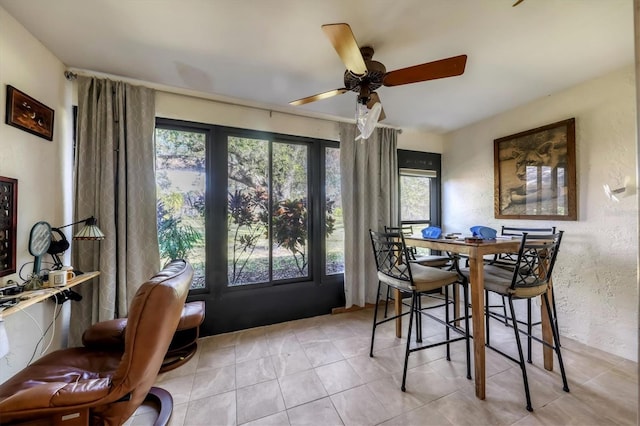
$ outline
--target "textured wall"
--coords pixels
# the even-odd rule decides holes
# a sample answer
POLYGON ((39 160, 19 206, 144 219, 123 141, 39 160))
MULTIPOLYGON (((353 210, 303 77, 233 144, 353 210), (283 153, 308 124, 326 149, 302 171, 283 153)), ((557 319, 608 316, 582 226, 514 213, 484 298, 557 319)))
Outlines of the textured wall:
MULTIPOLYGON (((72 160, 71 147, 71 120, 70 88, 63 76, 64 65, 0 6, 0 118, 0 175, 18 179, 17 269, 25 265, 23 277, 33 269, 33 258, 28 251, 28 241, 30 229, 37 221, 44 220, 57 227, 70 222, 71 164, 72 160), (55 110, 53 141, 48 141, 4 123, 6 85, 12 85, 55 110)), ((55 335, 49 331, 40 346, 35 346, 43 331, 52 321, 54 312, 52 303, 46 302, 30 307, 7 318, 5 322, 10 344, 10 354, 0 360, 0 383, 26 366, 34 350, 37 357, 42 349, 51 341, 50 351, 58 348, 65 343, 68 320, 68 302, 54 327, 55 335)), ((19 281, 18 273, 0 278, 0 283, 10 279, 19 281)), ((47 255, 43 262, 51 262, 47 255)))
POLYGON ((467 231, 470 226, 484 224, 498 229, 502 224, 535 226, 556 225, 558 229, 566 231, 554 276, 561 334, 589 345, 637 361, 637 307, 638 203, 636 194, 621 199, 618 204, 605 198, 602 186, 607 183, 616 188, 622 185, 625 176, 636 177, 636 111, 634 66, 626 68, 536 101, 446 135, 443 156, 443 202, 444 224, 446 231, 467 231), (576 117, 576 133, 578 221, 534 221, 494 219, 493 200, 494 179, 493 156, 494 139, 562 120, 576 117))

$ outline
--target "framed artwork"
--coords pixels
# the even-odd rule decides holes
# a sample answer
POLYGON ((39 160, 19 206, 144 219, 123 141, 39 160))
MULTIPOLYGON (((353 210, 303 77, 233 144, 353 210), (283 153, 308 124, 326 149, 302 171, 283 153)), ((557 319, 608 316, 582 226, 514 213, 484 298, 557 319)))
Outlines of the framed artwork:
POLYGON ((575 127, 575 117, 534 129, 494 140, 494 203, 495 217, 501 219, 567 220, 577 220, 576 182, 575 127))
POLYGON ((6 124, 10 125, 46 139, 50 141, 53 139, 54 115, 54 110, 36 100, 12 86, 7 85, 6 109, 6 124))
POLYGON ((17 191, 17 180, 10 178, 0 176, 0 277, 11 274, 16 272, 16 244, 17 222, 17 202, 18 198, 17 191))

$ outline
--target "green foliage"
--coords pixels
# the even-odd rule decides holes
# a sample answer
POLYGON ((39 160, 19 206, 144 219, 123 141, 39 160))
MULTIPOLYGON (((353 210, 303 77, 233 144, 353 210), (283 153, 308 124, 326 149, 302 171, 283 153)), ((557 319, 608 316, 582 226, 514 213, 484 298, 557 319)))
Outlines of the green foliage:
POLYGON ((305 197, 308 191, 307 172, 307 160, 308 152, 306 146, 287 143, 274 143, 272 150, 273 157, 272 164, 272 195, 274 200, 281 200, 305 197))
POLYGON ((260 186, 264 187, 268 187, 268 141, 233 137, 230 137, 228 143, 228 165, 229 189, 238 189, 255 188, 260 186))
MULTIPOLYGON (((273 279, 282 279, 294 276, 296 268, 304 276, 307 268, 308 216, 307 206, 308 186, 308 146, 304 144, 235 137, 228 137, 228 148, 228 237, 229 285, 267 281, 268 260, 272 261, 273 279), (276 245, 282 249, 271 252, 276 245), (285 250, 292 255, 286 257, 285 250)), ((198 249, 202 248, 205 207, 203 191, 178 190, 171 180, 176 176, 180 177, 183 188, 188 188, 184 183, 186 172, 204 173, 206 137, 203 133, 156 129, 158 204, 158 231, 162 259, 181 257, 198 257, 198 249)), ((327 149, 327 210, 325 216, 325 234, 329 236, 336 231, 336 217, 341 217, 341 208, 328 198, 338 199, 340 193, 339 170, 339 148, 327 149)), ((204 262, 202 254, 199 259, 204 262)))
POLYGON ((341 190, 340 175, 340 160, 339 156, 340 152, 340 148, 328 147, 325 151, 325 168, 326 172, 324 176, 325 178, 325 192, 327 197, 335 200, 340 198, 341 190))
POLYGON ((287 200, 279 201, 275 207, 272 222, 272 227, 273 239, 277 245, 285 248, 291 252, 297 267, 301 275, 304 274, 308 261, 306 255, 306 243, 308 235, 307 226, 307 222, 308 214, 306 206, 306 200, 302 199, 287 200))
POLYGON ((171 182, 169 178, 168 174, 166 170, 157 170, 156 173, 156 183, 160 191, 157 192, 161 192, 167 191, 169 190, 171 186, 171 182))
MULTIPOLYGON (((228 203, 228 211, 229 229, 233 234, 233 243, 231 253, 231 263, 230 284, 237 284, 250 261, 259 241, 263 235, 268 238, 268 216, 267 211, 268 194, 265 188, 260 187, 250 190, 237 190, 229 194, 228 203)), ((274 243, 290 252, 300 275, 304 275, 307 267, 308 213, 305 199, 286 199, 275 203, 271 220, 271 226, 272 238, 274 243)), ((327 203, 326 226, 326 236, 331 235, 335 230, 335 219, 332 214, 334 203, 330 199, 327 203)))
POLYGON ((335 229, 335 223, 336 221, 334 215, 333 217, 335 201, 333 200, 327 199, 326 202, 325 226, 325 236, 327 237, 331 235, 335 229))
POLYGON ((156 128, 155 136, 156 154, 157 211, 158 239, 162 262, 175 258, 187 258, 194 268, 194 277, 191 288, 205 288, 204 194, 206 134, 201 132, 156 128))
POLYGON ((156 160, 158 169, 166 168, 191 170, 204 168, 206 137, 205 133, 196 133, 192 131, 183 131, 163 129, 157 128, 155 141, 156 147, 156 160))
MULTIPOLYGON (((166 207, 163 201, 159 201, 157 206, 158 218, 158 238, 161 258, 170 260, 173 259, 187 259, 190 251, 197 243, 201 241, 202 236, 195 228, 187 224, 183 224, 181 218, 172 215, 170 211, 166 207)), ((175 198, 175 196, 168 199, 175 198)))
POLYGON ((431 178, 419 176, 412 176, 400 175, 401 201, 401 215, 403 220, 413 220, 430 219, 430 182, 431 178))
POLYGON ((266 190, 261 186, 250 191, 236 190, 228 195, 228 227, 229 231, 233 231, 233 244, 231 264, 232 268, 231 273, 230 284, 234 284, 238 282, 262 235, 267 230, 266 213, 268 200, 266 190))
POLYGON ((176 130, 156 128, 156 156, 163 156, 198 157, 204 157, 206 138, 205 133, 196 133, 192 131, 185 132, 176 130))

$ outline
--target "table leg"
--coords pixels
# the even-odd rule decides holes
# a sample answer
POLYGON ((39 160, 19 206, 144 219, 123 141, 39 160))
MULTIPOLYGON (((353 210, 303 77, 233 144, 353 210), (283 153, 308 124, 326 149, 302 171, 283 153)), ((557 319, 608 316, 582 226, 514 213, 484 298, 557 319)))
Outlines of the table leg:
MULTIPOLYGON (((551 319, 549 318, 545 302, 543 297, 541 297, 541 303, 542 339, 549 344, 553 344, 553 335, 551 327, 551 319)), ((543 350, 544 368, 549 371, 553 371, 553 350, 545 345, 543 345, 543 350)), ((551 301, 553 296, 553 289, 551 281, 547 293, 548 300, 551 301)))
POLYGON ((394 300, 395 314, 398 316, 395 323, 396 325, 396 336, 401 339, 402 336, 402 317, 398 315, 402 314, 402 293, 398 290, 394 288, 394 300))
POLYGON ((472 253, 469 258, 470 270, 470 283, 472 310, 473 334, 474 358, 475 382, 475 387, 476 397, 480 399, 485 399, 485 340, 484 317, 484 277, 483 260, 482 256, 476 256, 472 253))

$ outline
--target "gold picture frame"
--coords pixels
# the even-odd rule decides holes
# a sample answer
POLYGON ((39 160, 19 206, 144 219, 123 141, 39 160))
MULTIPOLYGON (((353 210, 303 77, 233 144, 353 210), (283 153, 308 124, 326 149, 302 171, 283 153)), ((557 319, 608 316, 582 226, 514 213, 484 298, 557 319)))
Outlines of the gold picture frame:
POLYGON ((54 110, 50 108, 12 86, 7 85, 6 109, 6 124, 10 125, 43 138, 52 141, 53 139, 54 117, 54 110))
POLYGON ((494 209, 496 218, 503 219, 564 220, 568 221, 577 220, 575 136, 575 117, 494 140, 494 209))

